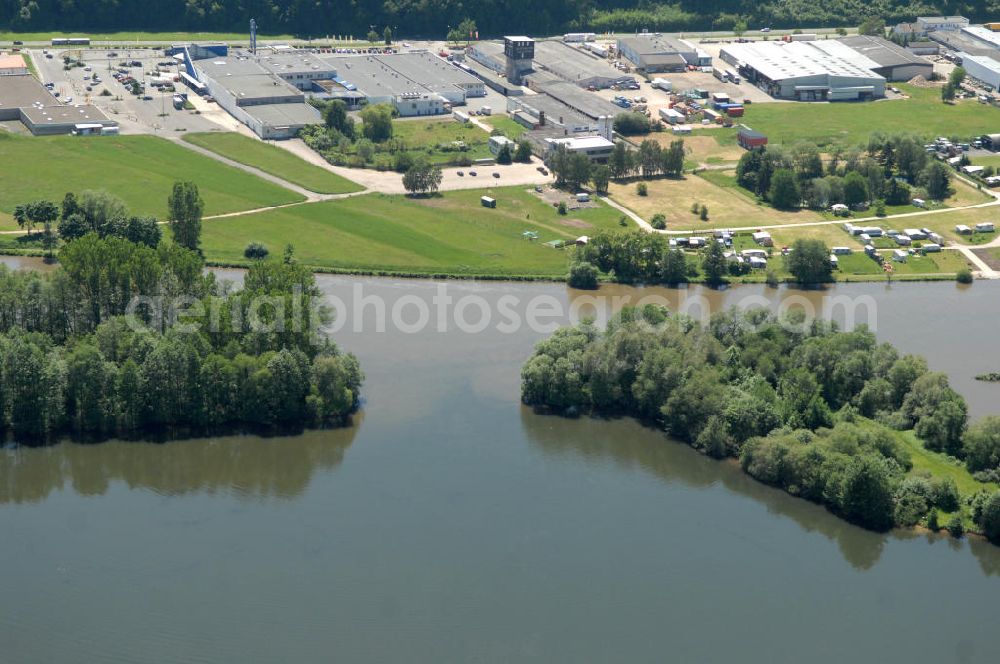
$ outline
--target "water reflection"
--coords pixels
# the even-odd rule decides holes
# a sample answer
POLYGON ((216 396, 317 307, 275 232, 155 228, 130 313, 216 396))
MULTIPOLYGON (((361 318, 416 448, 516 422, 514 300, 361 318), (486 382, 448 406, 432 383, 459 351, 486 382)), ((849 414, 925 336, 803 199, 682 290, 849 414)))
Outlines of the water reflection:
POLYGON ((521 421, 528 440, 549 457, 576 456, 594 464, 605 464, 610 461, 623 468, 638 468, 667 483, 676 483, 693 488, 703 488, 720 484, 733 493, 750 498, 765 506, 768 512, 792 519, 805 531, 819 533, 836 542, 843 556, 857 570, 868 570, 877 563, 888 539, 888 535, 870 532, 852 525, 834 516, 821 507, 804 500, 792 499, 784 492, 756 481, 748 476, 732 461, 717 461, 704 456, 686 445, 671 440, 663 434, 628 418, 614 421, 588 418, 574 420, 553 416, 539 416, 527 408, 521 408, 521 421))
POLYGON ((357 414, 354 426, 331 430, 308 431, 296 437, 267 438, 239 436, 171 442, 162 444, 114 441, 91 445, 66 442, 45 448, 17 448, 0 450, 0 504, 39 502, 51 493, 68 487, 82 496, 104 495, 115 482, 169 496, 196 492, 225 493, 248 499, 290 499, 302 494, 317 470, 333 470, 341 464, 360 427, 362 416, 357 414))

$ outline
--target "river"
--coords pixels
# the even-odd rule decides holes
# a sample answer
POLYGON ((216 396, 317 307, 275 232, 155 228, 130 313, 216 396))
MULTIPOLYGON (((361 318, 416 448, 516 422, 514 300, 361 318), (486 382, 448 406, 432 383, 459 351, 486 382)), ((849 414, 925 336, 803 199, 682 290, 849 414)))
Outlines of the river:
MULTIPOLYGON (((976 540, 958 542, 911 532, 869 533, 744 476, 735 464, 712 461, 631 420, 567 419, 537 415, 518 404, 519 367, 545 332, 525 325, 509 331, 492 322, 480 333, 461 331, 429 309, 448 332, 354 325, 347 316, 335 339, 359 356, 367 377, 364 408, 354 427, 287 438, 236 437, 153 444, 116 442, 0 452, 0 597, 0 660, 7 662, 519 662, 845 662, 995 662, 1000 642, 1000 549, 976 540)), ((1000 386, 974 382, 973 374, 1000 368, 995 348, 1000 284, 982 282, 965 289, 950 283, 843 285, 822 293, 748 286, 727 291, 603 288, 602 294, 636 298, 656 294, 681 309, 699 298, 715 307, 755 301, 811 303, 819 312, 832 297, 871 298, 878 335, 905 351, 925 354, 969 400, 974 417, 1000 409, 1000 386)), ((351 308, 359 295, 386 302, 388 310, 405 295, 417 319, 415 296, 429 305, 439 283, 321 276, 321 288, 351 308)), ((565 307, 585 296, 559 284, 445 283, 455 301, 471 295, 497 308, 505 295, 521 315, 539 299, 565 307)))

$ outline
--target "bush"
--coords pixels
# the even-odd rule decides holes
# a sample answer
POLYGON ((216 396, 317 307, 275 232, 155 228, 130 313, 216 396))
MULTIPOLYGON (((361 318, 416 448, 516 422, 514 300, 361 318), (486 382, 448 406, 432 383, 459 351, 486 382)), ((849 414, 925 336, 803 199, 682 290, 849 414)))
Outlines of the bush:
POLYGON ((699 218, 703 221, 708 221, 709 219, 708 209, 707 206, 702 206, 700 211, 699 218))
POLYGON ((940 527, 937 510, 932 508, 928 515, 927 522, 927 526, 929 530, 936 532, 940 529, 940 527))
POLYGON ((691 209, 691 213, 696 215, 699 213, 700 209, 700 203, 696 202, 692 205, 691 209))
POLYGON ((637 194, 644 197, 648 195, 648 188, 645 182, 641 182, 637 184, 637 194))
POLYGON ((777 288, 780 282, 777 273, 772 269, 768 269, 766 273, 765 282, 769 287, 773 288, 777 288))
POLYGON ((269 251, 264 244, 253 241, 248 243, 244 251, 244 257, 251 260, 261 260, 267 257, 269 253, 269 251))
POLYGON ((654 229, 661 230, 666 229, 666 217, 661 213, 657 213, 652 217, 651 221, 651 225, 654 229))
POLYGON ((637 135, 649 133, 651 127, 649 119, 644 114, 635 112, 624 112, 616 115, 614 119, 614 130, 620 134, 625 135, 637 135))
POLYGON ((592 264, 585 261, 571 263, 567 279, 568 286, 575 288, 592 290, 598 288, 598 269, 592 264))
POLYGON ((958 271, 956 275, 956 282, 963 284, 969 284, 973 283, 973 276, 971 271, 967 268, 958 271))
POLYGON ((949 519, 947 526, 947 529, 952 536, 956 538, 961 538, 964 534, 964 526, 960 515, 956 514, 949 519))
POLYGON ((567 207, 565 201, 560 201, 557 206, 557 211, 559 215, 567 215, 567 207))

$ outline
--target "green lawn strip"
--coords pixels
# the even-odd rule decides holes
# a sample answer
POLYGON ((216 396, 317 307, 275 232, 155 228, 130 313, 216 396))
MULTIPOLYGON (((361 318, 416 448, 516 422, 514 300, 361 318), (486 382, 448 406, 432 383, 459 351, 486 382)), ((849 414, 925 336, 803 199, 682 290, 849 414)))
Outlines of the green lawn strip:
POLYGON ((789 145, 803 140, 820 146, 837 145, 847 146, 866 145, 870 134, 876 131, 888 133, 909 132, 928 138, 939 136, 957 136, 962 138, 991 133, 1000 119, 1000 110, 982 105, 970 100, 948 105, 941 102, 939 88, 920 88, 904 84, 897 84, 902 91, 909 95, 911 99, 856 103, 807 104, 803 103, 764 103, 747 105, 742 122, 769 137, 770 142, 789 145))
POLYGON ((494 115, 480 118, 482 122, 495 129, 499 129, 506 137, 512 140, 516 140, 526 131, 525 127, 506 115, 494 115))
POLYGON ((0 133, 0 163, 5 164, 0 195, 0 211, 10 214, 17 204, 41 198, 59 202, 66 192, 104 189, 123 199, 133 213, 164 218, 167 213, 167 199, 176 180, 190 180, 198 186, 205 203, 205 216, 302 201, 303 197, 282 187, 161 138, 148 136, 92 137, 23 137, 0 133))
POLYGON ((284 149, 232 132, 208 132, 202 133, 185 134, 183 140, 221 155, 234 161, 254 167, 312 191, 324 194, 336 194, 360 191, 361 186, 336 174, 309 163, 284 149))
POLYGON ((618 227, 619 212, 601 203, 597 208, 572 210, 564 217, 522 187, 448 192, 436 198, 420 199, 374 194, 207 222, 203 228, 203 246, 208 260, 227 262, 241 261, 247 241, 261 241, 274 253, 288 243, 295 244, 297 257, 305 264, 320 268, 411 273, 468 275, 543 275, 558 278, 566 273, 567 252, 550 248, 543 242, 571 239, 598 229, 618 227), (499 202, 496 209, 481 208, 479 198, 488 191, 499 202), (536 232, 539 240, 529 241, 521 235, 528 230, 536 232))

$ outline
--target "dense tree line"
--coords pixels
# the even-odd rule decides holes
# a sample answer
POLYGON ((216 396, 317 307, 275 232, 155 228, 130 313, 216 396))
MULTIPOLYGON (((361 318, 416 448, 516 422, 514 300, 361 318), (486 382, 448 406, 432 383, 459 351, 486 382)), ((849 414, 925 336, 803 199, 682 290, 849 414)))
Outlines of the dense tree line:
MULTIPOLYGON (((917 523, 933 510, 958 511, 961 499, 952 480, 916 475, 898 430, 911 430, 929 449, 944 451, 993 467, 1000 458, 1000 438, 995 418, 976 425, 966 434, 966 405, 942 374, 930 372, 922 358, 900 354, 891 344, 879 344, 868 329, 840 332, 831 323, 815 322, 808 325, 795 316, 779 319, 763 309, 717 313, 706 326, 655 307, 623 310, 602 332, 589 323, 563 328, 539 345, 522 370, 522 401, 561 413, 629 414, 657 424, 674 437, 713 457, 737 457, 747 474, 823 505, 854 523, 876 530, 917 523)), ((1000 538, 1000 497, 986 494, 969 497, 973 518, 986 533, 993 527, 1000 538)))
POLYGON ((349 12, 332 0, 278 2, 274 0, 243 2, 208 0, 164 0, 155 5, 99 0, 0 0, 0 26, 18 29, 144 30, 246 31, 250 17, 255 17, 265 34, 292 33, 303 36, 352 35, 357 39, 390 42, 394 36, 422 36, 463 40, 478 33, 482 37, 529 31, 533 35, 553 34, 572 29, 613 30, 702 30, 760 26, 787 27, 857 25, 872 15, 891 23, 924 15, 958 13, 984 20, 995 16, 1000 5, 997 1, 956 3, 924 2, 917 0, 879 0, 863 4, 847 0, 767 0, 758 3, 747 0, 683 0, 661 3, 632 0, 544 0, 532 3, 491 0, 475 3, 458 0, 376 2, 372 0, 360 0, 352 4, 349 12))
MULTIPOLYGON (((60 267, 49 273, 0 269, 0 434, 21 443, 42 443, 65 434, 88 440, 144 436, 165 437, 237 430, 284 431, 343 423, 357 408, 362 377, 357 361, 316 333, 329 314, 321 306, 313 275, 287 252, 284 261, 256 261, 246 275, 243 288, 237 290, 205 273, 201 255, 176 243, 138 241, 112 233, 89 230, 80 237, 69 237, 59 253, 60 267)), ((66 220, 86 215, 87 196, 66 198, 66 220)), ((197 207, 197 191, 174 189, 178 204, 197 207)))
POLYGON ((745 152, 737 167, 736 175, 738 184, 780 209, 794 209, 802 207, 824 210, 837 203, 855 207, 880 202, 891 205, 908 205, 914 196, 940 200, 951 195, 951 174, 947 166, 929 156, 918 138, 910 135, 888 135, 873 133, 865 149, 836 150, 825 164, 816 145, 798 144, 789 149, 776 145, 745 152))

